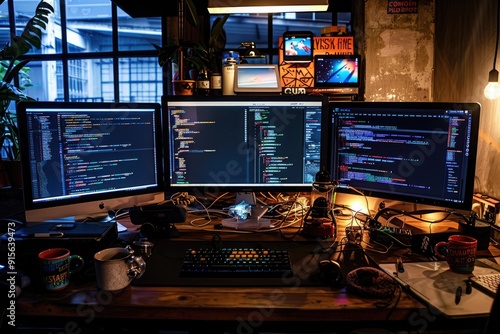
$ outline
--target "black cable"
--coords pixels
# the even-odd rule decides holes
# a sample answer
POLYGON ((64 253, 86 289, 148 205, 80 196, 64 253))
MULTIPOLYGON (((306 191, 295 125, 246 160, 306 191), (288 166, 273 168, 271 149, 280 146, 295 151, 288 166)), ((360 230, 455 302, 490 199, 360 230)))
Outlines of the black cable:
POLYGON ((497 16, 496 35, 496 43, 494 57, 493 68, 495 71, 496 62, 498 51, 499 42, 500 28, 500 1, 497 1, 497 16))

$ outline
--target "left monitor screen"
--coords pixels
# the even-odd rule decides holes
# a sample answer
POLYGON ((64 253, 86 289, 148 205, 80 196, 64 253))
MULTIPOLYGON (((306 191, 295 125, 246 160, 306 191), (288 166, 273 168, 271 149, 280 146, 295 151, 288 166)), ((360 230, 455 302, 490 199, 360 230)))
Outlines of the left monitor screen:
POLYGON ((18 104, 18 111, 22 150, 23 184, 26 213, 26 219, 39 221, 68 216, 87 216, 102 215, 108 211, 159 200, 163 187, 160 104, 143 103, 75 103, 53 102, 33 102, 18 104))

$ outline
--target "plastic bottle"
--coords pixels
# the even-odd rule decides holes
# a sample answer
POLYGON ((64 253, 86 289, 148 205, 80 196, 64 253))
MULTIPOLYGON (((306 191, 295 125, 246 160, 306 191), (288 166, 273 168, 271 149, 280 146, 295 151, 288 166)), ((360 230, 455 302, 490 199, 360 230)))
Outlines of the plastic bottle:
POLYGON ((222 72, 222 95, 235 95, 234 90, 234 76, 236 61, 236 59, 231 55, 225 59, 224 62, 222 72))

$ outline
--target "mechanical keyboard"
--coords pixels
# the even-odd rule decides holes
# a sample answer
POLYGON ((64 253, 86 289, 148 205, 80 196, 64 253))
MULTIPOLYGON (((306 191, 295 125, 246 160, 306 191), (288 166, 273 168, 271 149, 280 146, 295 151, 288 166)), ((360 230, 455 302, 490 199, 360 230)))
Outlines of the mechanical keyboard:
POLYGON ((280 277, 292 276, 292 271, 289 253, 287 250, 276 250, 264 248, 200 248, 196 249, 187 249, 184 256, 180 274, 181 277, 186 277, 229 278, 233 277, 237 278, 280 277))
POLYGON ((500 284, 500 273, 496 273, 492 274, 488 274, 478 275, 470 277, 471 280, 474 285, 490 295, 494 297, 496 296, 499 284, 500 284))

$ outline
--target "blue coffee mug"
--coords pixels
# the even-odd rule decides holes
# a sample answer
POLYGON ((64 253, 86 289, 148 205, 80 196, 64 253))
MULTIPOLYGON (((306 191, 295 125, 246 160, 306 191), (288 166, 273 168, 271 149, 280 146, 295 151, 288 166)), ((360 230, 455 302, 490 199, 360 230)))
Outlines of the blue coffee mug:
POLYGON ((57 291, 66 288, 69 284, 69 279, 71 275, 79 271, 83 268, 84 262, 83 258, 78 255, 71 255, 69 250, 64 248, 55 248, 42 251, 38 255, 40 266, 42 283, 47 291, 57 291))

